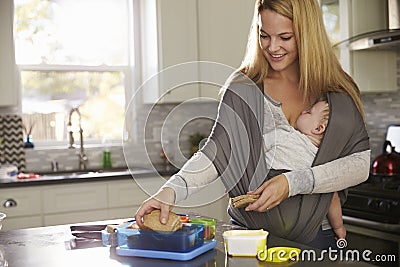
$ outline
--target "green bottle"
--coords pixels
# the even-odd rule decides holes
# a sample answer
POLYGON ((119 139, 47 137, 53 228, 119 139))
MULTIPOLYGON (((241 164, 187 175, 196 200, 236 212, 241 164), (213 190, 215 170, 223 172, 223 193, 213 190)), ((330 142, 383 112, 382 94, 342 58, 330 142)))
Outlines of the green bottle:
POLYGON ((104 151, 103 154, 103 168, 106 169, 112 168, 111 157, 111 152, 109 151, 104 151))
POLYGON ((111 146, 109 141, 107 139, 103 139, 104 150, 103 153, 103 168, 106 169, 112 168, 111 156, 110 147, 111 146))

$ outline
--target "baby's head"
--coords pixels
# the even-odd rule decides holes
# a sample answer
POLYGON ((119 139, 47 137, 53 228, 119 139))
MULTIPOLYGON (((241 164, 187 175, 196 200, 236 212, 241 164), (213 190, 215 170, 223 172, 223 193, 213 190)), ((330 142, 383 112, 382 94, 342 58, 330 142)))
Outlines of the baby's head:
POLYGON ((301 132, 309 137, 317 147, 318 146, 322 138, 328 123, 329 115, 329 104, 325 101, 320 101, 316 103, 310 108, 304 111, 300 114, 296 122, 295 128, 301 132))

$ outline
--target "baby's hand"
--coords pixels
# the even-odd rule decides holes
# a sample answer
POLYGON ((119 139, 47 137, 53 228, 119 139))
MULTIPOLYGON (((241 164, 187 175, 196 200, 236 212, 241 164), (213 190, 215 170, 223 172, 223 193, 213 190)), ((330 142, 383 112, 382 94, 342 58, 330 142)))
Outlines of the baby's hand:
POLYGON ((335 228, 333 228, 333 230, 337 239, 345 239, 346 237, 346 229, 342 224, 342 226, 335 228))

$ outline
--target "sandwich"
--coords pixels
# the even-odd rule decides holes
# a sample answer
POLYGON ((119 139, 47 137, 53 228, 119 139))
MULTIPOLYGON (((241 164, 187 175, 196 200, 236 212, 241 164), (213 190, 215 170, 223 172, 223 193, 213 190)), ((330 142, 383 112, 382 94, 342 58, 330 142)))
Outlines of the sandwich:
POLYGON ((105 229, 107 233, 109 233, 111 234, 116 232, 119 227, 126 226, 127 229, 139 229, 139 227, 136 222, 124 222, 120 224, 117 224, 119 225, 113 224, 107 225, 105 229))
POLYGON ((182 224, 179 216, 172 212, 169 212, 169 215, 168 220, 166 224, 162 224, 160 221, 160 210, 153 210, 151 213, 144 216, 143 224, 145 229, 164 232, 174 232, 182 228, 182 224))
POLYGON ((250 204, 255 202, 260 196, 259 195, 255 195, 247 194, 245 195, 240 195, 233 198, 231 198, 231 201, 233 208, 241 208, 245 207, 250 204))

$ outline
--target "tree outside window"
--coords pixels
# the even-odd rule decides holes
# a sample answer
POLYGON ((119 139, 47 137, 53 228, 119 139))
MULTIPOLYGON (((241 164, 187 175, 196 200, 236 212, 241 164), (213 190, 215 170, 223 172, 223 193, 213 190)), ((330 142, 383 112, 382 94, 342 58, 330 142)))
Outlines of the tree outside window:
MULTIPOLYGON (((72 108, 79 107, 82 118, 82 127, 86 139, 100 140, 104 137, 121 140, 124 129, 125 95, 126 89, 131 87, 129 80, 133 45, 130 41, 132 32, 131 22, 133 13, 131 0, 70 0, 66 1, 56 0, 14 0, 14 28, 16 59, 20 72, 23 120, 28 128, 33 125, 32 133, 34 140, 57 141, 67 141, 67 125, 69 112, 72 108)), ((77 119, 74 115, 73 120, 77 119)))

